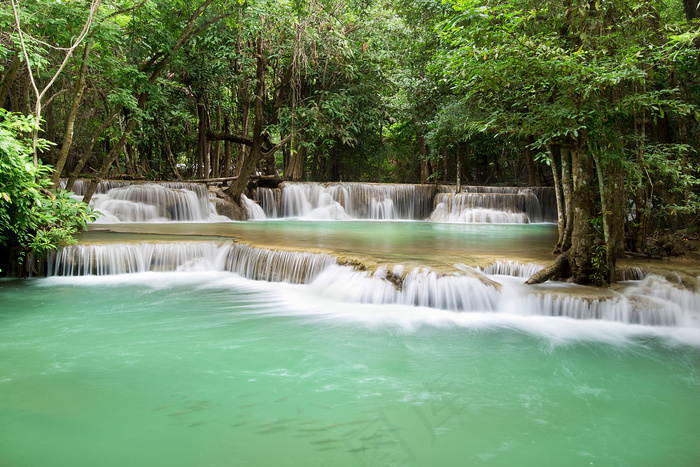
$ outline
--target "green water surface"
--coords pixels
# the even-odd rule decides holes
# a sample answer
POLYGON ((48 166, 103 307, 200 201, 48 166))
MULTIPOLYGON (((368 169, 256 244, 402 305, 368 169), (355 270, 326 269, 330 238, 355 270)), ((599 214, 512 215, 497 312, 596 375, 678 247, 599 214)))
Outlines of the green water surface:
POLYGON ((64 278, 0 282, 0 466, 322 466, 410 465, 415 466, 590 466, 693 466, 700 458, 700 348, 642 328, 615 323, 581 324, 558 318, 523 318, 521 324, 489 315, 481 324, 450 317, 453 313, 411 308, 322 303, 306 297, 304 286, 253 283, 225 273, 166 273, 100 278, 64 278))
POLYGON ((271 221, 216 223, 113 224, 96 224, 80 236, 82 241, 93 242, 135 241, 150 238, 156 240, 165 238, 188 239, 197 236, 201 238, 216 236, 232 237, 259 245, 299 249, 321 249, 340 254, 370 256, 379 261, 408 263, 434 266, 446 261, 483 262, 485 258, 510 258, 525 261, 552 261, 551 251, 557 240, 557 226, 552 224, 452 224, 425 222, 357 221, 312 221, 279 220, 271 221))

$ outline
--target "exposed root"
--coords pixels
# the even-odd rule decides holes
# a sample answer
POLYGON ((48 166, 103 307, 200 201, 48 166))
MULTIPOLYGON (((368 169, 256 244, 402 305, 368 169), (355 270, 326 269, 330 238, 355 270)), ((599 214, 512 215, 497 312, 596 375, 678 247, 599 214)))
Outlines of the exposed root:
POLYGON ((531 285, 540 284, 557 275, 561 275, 568 265, 569 251, 563 253, 551 264, 540 271, 532 275, 524 284, 531 285))

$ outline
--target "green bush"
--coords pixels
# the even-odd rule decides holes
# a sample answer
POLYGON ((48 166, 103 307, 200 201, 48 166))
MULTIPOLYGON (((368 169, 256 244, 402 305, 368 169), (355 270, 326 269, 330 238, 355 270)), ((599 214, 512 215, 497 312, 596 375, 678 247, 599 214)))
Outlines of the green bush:
MULTIPOLYGON (((12 113, 0 109, 0 244, 6 247, 6 251, 18 251, 19 268, 24 268, 28 259, 32 254, 37 258, 43 258, 49 251, 75 242, 73 234, 86 227, 87 222, 95 220, 98 214, 90 207, 70 197, 70 193, 60 189, 49 191, 51 168, 41 164, 34 164, 32 157, 31 143, 21 135, 30 133, 34 125, 34 118, 12 113)), ((49 144, 44 141, 42 145, 45 149, 49 144)))

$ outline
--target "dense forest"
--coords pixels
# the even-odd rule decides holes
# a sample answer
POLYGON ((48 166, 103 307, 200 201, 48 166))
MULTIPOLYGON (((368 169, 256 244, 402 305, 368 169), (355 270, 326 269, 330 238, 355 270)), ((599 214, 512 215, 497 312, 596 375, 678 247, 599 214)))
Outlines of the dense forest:
POLYGON ((553 276, 572 277, 576 283, 613 283, 616 261, 624 252, 649 253, 650 238, 671 232, 695 236, 700 218, 698 175, 700 143, 700 9, 696 0, 514 0, 510 2, 479 0, 308 0, 47 1, 1 0, 0 33, 0 243, 40 254, 66 241, 95 214, 58 188, 60 178, 67 179, 68 191, 78 176, 93 179, 84 199, 89 201, 99 180, 110 177, 150 180, 219 179, 232 202, 238 202, 253 178, 300 181, 346 181, 534 186, 555 186, 559 210, 558 260, 530 281, 539 282, 553 276))

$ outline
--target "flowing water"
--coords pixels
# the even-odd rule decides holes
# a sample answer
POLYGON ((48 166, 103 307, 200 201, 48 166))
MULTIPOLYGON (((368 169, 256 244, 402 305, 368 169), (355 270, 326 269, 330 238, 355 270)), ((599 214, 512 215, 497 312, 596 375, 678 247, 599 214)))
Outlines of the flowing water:
MULTIPOLYGON (((0 281, 0 466, 309 465, 346 466, 556 465, 693 466, 700 455, 700 291, 683 290, 661 278, 634 271, 633 279, 611 292, 554 283, 525 288, 522 279, 541 267, 537 260, 549 258, 557 227, 545 224, 509 225, 414 222, 268 220, 260 222, 220 222, 204 208, 198 224, 190 210, 172 209, 138 224, 99 224, 80 236, 80 244, 55 253, 47 263, 48 278, 0 281), (374 265, 366 271, 346 264, 345 254, 374 265), (171 212, 185 212, 189 222, 162 222, 171 212)), ((201 202, 184 194, 173 204, 170 195, 155 197, 171 206, 201 202)), ((532 193, 506 193, 506 198, 530 203, 532 193)))
POLYGON ((307 285, 250 281, 226 272, 154 272, 109 276, 60 277, 0 283, 0 464, 65 466, 318 465, 695 465, 700 452, 697 442, 700 411, 700 337, 697 329, 630 325, 612 322, 485 313, 458 313, 421 307, 346 303, 310 293, 307 285))

